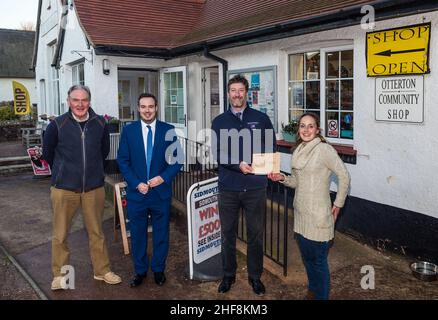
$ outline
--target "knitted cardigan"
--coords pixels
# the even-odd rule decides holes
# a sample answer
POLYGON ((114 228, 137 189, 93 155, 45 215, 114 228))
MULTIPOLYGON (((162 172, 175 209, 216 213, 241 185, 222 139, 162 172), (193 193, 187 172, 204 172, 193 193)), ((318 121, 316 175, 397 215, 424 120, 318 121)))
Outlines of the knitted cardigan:
POLYGON ((332 206, 330 196, 330 177, 332 173, 335 173, 338 179, 338 190, 334 204, 338 207, 343 207, 347 194, 350 181, 350 177, 345 165, 338 155, 335 149, 330 145, 322 142, 320 138, 318 137, 307 143, 301 143, 292 154, 292 174, 285 177, 283 184, 295 189, 294 206, 294 231, 311 240, 320 242, 324 241, 328 241, 334 238, 334 220, 331 210, 332 206))

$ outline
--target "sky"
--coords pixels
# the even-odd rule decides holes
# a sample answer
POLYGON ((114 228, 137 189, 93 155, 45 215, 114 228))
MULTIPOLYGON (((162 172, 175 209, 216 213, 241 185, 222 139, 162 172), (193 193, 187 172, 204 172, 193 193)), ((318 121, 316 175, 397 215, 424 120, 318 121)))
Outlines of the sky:
POLYGON ((34 26, 36 25, 38 6, 38 0, 0 0, 0 28, 11 29, 20 29, 20 22, 33 22, 34 26))

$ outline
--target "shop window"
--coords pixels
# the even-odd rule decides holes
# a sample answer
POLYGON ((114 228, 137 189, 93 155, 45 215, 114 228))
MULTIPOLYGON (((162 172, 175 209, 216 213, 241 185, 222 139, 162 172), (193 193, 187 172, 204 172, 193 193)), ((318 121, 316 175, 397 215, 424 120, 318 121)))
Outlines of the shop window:
POLYGON ((289 119, 296 119, 302 114, 306 112, 311 112, 317 114, 321 120, 321 124, 322 134, 329 140, 334 142, 351 144, 354 134, 354 115, 353 92, 353 49, 322 49, 319 51, 315 51, 289 55, 289 119))

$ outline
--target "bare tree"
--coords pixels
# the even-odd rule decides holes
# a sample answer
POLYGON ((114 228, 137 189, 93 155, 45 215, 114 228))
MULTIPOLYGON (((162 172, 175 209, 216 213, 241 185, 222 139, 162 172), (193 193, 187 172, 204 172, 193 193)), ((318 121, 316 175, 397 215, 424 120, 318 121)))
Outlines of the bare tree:
POLYGON ((35 24, 33 22, 29 21, 24 21, 26 22, 21 22, 20 25, 20 30, 29 31, 35 31, 35 24))

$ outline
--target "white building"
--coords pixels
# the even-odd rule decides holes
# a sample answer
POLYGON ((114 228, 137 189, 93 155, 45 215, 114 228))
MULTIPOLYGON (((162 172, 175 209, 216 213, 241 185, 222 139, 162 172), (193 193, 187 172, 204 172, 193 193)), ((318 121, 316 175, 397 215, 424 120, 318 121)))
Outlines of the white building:
MULTIPOLYGON (((405 254, 438 262, 438 204, 437 153, 438 136, 436 127, 438 112, 434 102, 434 93, 438 91, 438 1, 386 1, 336 0, 318 3, 306 1, 253 1, 237 0, 209 1, 199 0, 115 1, 80 0, 70 1, 40 0, 38 48, 34 61, 41 114, 58 115, 66 111, 66 91, 74 83, 84 83, 91 88, 93 109, 101 114, 108 114, 123 119, 137 119, 136 107, 138 94, 147 90, 159 96, 160 119, 172 123, 194 141, 199 129, 208 128, 214 116, 223 111, 226 99, 226 80, 231 74, 245 73, 251 83, 250 103, 271 117, 281 139, 281 124, 308 110, 320 113, 322 131, 346 161, 352 180, 349 198, 337 225, 338 230, 348 233, 368 243, 405 254), (385 72, 410 73, 418 85, 412 93, 418 101, 413 107, 398 101, 388 113, 378 102, 395 80, 406 79, 389 74, 383 78, 367 76, 367 67, 382 76, 385 72), (394 46, 392 55, 399 57, 419 57, 409 54, 420 50, 427 60, 424 64, 416 64, 411 61, 373 64, 367 54, 379 43, 378 39, 388 42, 383 48, 394 46), (417 33, 425 24, 430 33, 428 47, 409 47, 410 41, 421 37, 417 33), (364 23, 369 17, 375 22, 374 29, 368 29, 364 23)), ((287 153, 293 144, 279 140, 282 152, 287 153)), ((396 86, 395 91, 410 89, 396 86)))

